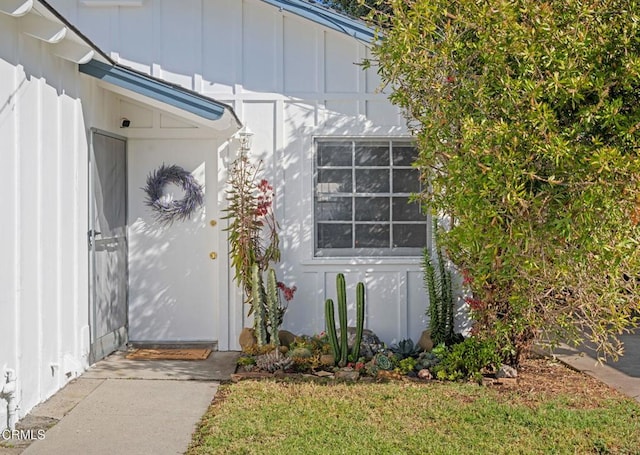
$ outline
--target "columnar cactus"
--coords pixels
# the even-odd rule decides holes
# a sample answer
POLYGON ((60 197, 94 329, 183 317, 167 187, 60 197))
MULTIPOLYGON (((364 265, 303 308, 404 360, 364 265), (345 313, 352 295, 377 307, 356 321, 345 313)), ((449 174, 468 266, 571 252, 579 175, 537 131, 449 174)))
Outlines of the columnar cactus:
POLYGON ((269 268, 267 276, 267 290, 266 295, 268 312, 269 326, 269 331, 270 343, 276 346, 280 345, 278 333, 280 305, 279 304, 276 274, 275 269, 269 268))
POLYGON ((258 346, 263 346, 267 344, 267 335, 266 331, 265 310, 262 280, 261 273, 257 264, 254 264, 252 268, 252 304, 254 319, 254 328, 258 346))
MULTIPOLYGON (((335 324, 334 303, 332 299, 327 299, 325 303, 325 316, 329 341, 333 351, 335 359, 338 361, 338 366, 342 367, 346 365, 348 357, 348 337, 347 316, 346 287, 344 275, 339 273, 336 279, 338 302, 338 315, 340 326, 340 340, 338 341, 337 333, 335 324)), ((357 286, 356 293, 357 299, 356 303, 357 307, 356 338, 352 354, 356 361, 358 357, 363 333, 365 300, 364 297, 364 284, 360 282, 357 286)))
POLYGON ((356 361, 359 357, 360 347, 362 341, 364 321, 365 297, 365 288, 363 282, 358 282, 356 289, 356 336, 353 351, 353 356, 356 361))

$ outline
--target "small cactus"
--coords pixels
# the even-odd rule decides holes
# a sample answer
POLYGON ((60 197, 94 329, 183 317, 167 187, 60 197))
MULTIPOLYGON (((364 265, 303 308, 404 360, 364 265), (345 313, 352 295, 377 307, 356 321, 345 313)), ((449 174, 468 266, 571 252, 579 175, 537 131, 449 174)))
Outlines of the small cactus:
POLYGON ((267 371, 272 373, 278 370, 284 370, 288 368, 292 363, 292 359, 283 355, 278 349, 260 356, 256 357, 256 367, 262 370, 267 371))

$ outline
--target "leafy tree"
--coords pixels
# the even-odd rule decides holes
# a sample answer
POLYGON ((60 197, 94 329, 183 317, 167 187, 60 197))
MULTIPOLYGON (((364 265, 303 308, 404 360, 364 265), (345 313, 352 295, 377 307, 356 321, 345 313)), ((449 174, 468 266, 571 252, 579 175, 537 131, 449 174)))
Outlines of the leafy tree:
POLYGON ((534 339, 591 341, 600 356, 619 355, 622 348, 616 336, 636 324, 640 298, 640 57, 640 4, 629 0, 387 0, 393 14, 383 16, 391 22, 375 52, 383 80, 393 87, 392 101, 403 108, 419 143, 420 155, 417 163, 431 191, 420 195, 435 213, 452 220, 442 239, 452 260, 461 268, 474 297, 468 300, 478 336, 496 341, 506 363, 517 364, 521 353, 534 339))
POLYGON ((362 18, 368 16, 372 11, 385 12, 390 12, 391 8, 389 5, 385 4, 383 0, 327 0, 325 3, 329 6, 339 11, 357 18, 362 18))

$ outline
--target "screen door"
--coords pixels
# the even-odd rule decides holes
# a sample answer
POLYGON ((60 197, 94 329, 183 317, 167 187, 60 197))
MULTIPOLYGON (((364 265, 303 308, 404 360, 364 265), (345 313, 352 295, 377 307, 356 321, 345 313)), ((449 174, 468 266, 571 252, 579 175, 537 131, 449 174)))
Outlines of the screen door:
POLYGON ((91 134, 91 143, 89 161, 89 229, 88 233, 90 280, 90 303, 89 312, 91 341, 90 362, 94 363, 114 351, 127 341, 128 270, 127 261, 128 252, 127 241, 127 207, 126 140, 100 131, 93 130, 91 134))

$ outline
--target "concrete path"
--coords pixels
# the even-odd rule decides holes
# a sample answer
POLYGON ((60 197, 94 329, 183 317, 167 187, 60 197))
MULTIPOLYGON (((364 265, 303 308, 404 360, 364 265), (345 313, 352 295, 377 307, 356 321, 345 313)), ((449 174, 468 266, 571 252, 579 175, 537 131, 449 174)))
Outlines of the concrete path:
POLYGON ((609 385, 624 394, 640 402, 640 328, 633 333, 624 335, 619 338, 624 342, 625 353, 618 361, 599 364, 589 349, 576 349, 566 346, 562 346, 554 350, 554 355, 561 361, 575 369, 583 372, 609 385))
POLYGON ((238 352, 213 352, 206 361, 174 361, 126 360, 123 352, 118 352, 99 362, 77 379, 66 386, 46 402, 37 407, 24 419, 31 429, 51 427, 41 440, 36 440, 25 449, 18 444, 16 448, 0 449, 0 453, 33 455, 74 454, 98 455, 103 454, 143 455, 150 454, 183 454, 187 449, 196 426, 212 401, 220 381, 228 380, 235 369, 238 352))

